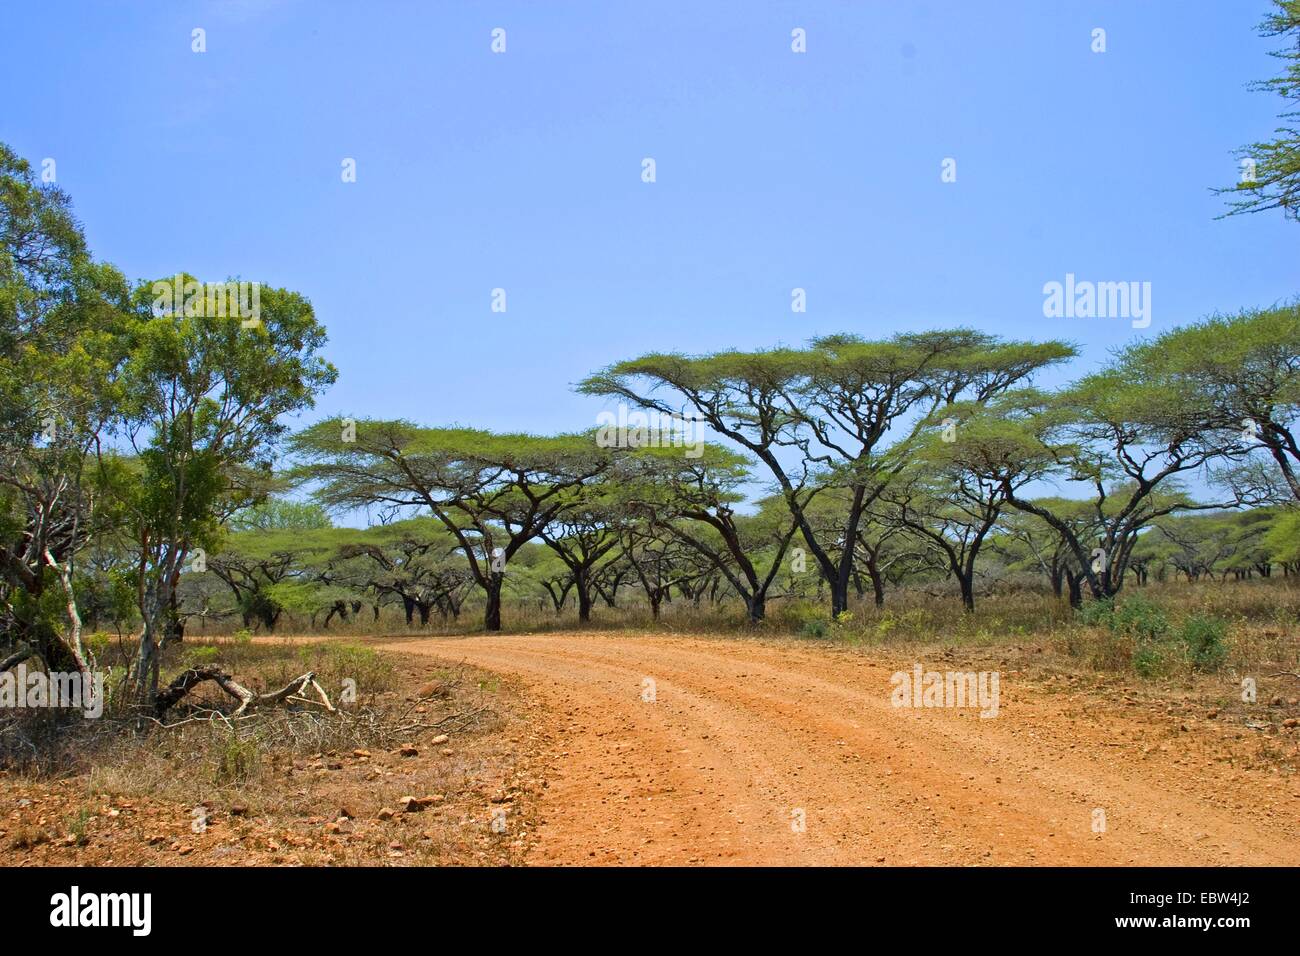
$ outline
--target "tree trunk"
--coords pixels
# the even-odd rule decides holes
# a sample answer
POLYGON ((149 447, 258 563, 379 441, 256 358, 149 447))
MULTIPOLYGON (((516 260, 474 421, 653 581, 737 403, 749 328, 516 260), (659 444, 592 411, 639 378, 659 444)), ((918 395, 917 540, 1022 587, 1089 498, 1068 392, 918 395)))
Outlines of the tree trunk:
POLYGON ((967 613, 973 613, 975 609, 975 599, 973 589, 973 575, 961 574, 958 577, 960 588, 962 602, 964 609, 967 613))
POLYGON ((877 563, 874 559, 869 559, 865 564, 867 572, 872 584, 874 601, 875 607, 880 608, 884 606, 885 596, 884 583, 883 576, 880 572, 877 563))
POLYGON ((1069 593, 1069 602, 1071 607, 1077 609, 1082 606, 1082 596, 1081 589, 1082 575, 1076 575, 1068 571, 1065 572, 1069 593))
POLYGON ((502 627, 501 614, 501 593, 504 575, 500 572, 491 572, 486 590, 487 594, 487 600, 485 610, 484 625, 486 630, 492 632, 500 631, 502 627))

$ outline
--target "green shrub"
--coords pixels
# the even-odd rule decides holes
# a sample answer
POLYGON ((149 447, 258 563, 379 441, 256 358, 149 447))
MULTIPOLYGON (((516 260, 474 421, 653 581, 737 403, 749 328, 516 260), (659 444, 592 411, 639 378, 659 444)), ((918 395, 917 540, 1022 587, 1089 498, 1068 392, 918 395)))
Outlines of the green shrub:
POLYGON ((1228 625, 1226 621, 1209 615, 1194 614, 1188 617, 1183 623, 1178 635, 1185 647, 1191 664, 1194 670, 1205 672, 1215 672, 1223 663, 1227 656, 1226 638, 1228 625))
POLYGON ((215 775, 215 779, 218 784, 242 784, 247 782, 256 771, 259 759, 259 747, 254 739, 241 740, 238 736, 231 734, 219 751, 215 775))
POLYGON ((1133 595, 1117 605, 1113 615, 1111 626, 1113 630, 1130 635, 1140 643, 1158 641, 1165 637, 1169 629, 1169 623, 1162 608, 1140 593, 1133 595))
POLYGON ((111 635, 105 632, 96 632, 89 635, 84 642, 87 651, 96 658, 103 658, 113 645, 113 639, 111 635))
POLYGON ((377 692, 390 682, 392 673, 392 662, 370 647, 361 644, 346 642, 329 642, 302 646, 297 654, 305 667, 316 673, 325 687, 338 687, 341 680, 353 680, 357 689, 367 692, 377 692))
POLYGON ((220 653, 220 649, 213 645, 192 645, 186 646, 181 662, 182 669, 186 669, 216 662, 220 653))
POLYGON ((1142 678, 1148 679, 1158 676, 1165 670, 1167 662, 1160 645, 1150 642, 1140 642, 1132 653, 1131 662, 1134 672, 1142 678))
POLYGON ((1104 626, 1114 631, 1114 619, 1115 607, 1113 598, 1104 598, 1086 601, 1079 609, 1078 616, 1080 623, 1086 626, 1104 626))
POLYGON ((830 629, 827 621, 814 618, 804 622, 800 632, 804 637, 821 638, 826 637, 830 629))
POLYGON ((1116 666, 1126 655, 1134 672, 1144 678, 1152 678, 1166 671, 1171 663, 1169 649, 1164 645, 1169 633, 1169 621, 1163 609, 1141 593, 1133 593, 1120 602, 1111 597, 1089 601, 1080 608, 1078 616, 1081 623, 1087 626, 1104 628, 1110 632, 1111 639, 1099 642, 1090 656, 1103 667, 1116 666))

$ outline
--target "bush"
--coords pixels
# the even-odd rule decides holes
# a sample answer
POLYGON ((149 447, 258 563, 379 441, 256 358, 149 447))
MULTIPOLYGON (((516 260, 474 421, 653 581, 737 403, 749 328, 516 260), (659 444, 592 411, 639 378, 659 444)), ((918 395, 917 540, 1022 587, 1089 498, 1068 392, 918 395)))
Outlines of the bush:
POLYGON ((1163 645, 1169 633, 1169 622, 1162 608, 1141 593, 1135 593, 1120 602, 1112 598, 1093 600, 1083 605, 1079 611, 1079 621, 1086 626, 1103 627, 1109 631, 1113 639, 1102 643, 1094 652, 1093 658, 1104 666, 1117 666, 1125 655, 1135 673, 1144 678, 1152 678, 1165 671, 1170 661, 1169 649, 1163 645))
POLYGON ((190 645, 185 647, 181 663, 181 669, 196 667, 217 662, 221 650, 215 645, 190 645))
POLYGON ((800 632, 804 637, 821 638, 827 636, 829 629, 829 625, 825 620, 819 619, 811 619, 804 622, 800 632))
POLYGON ((1131 662, 1134 672, 1139 676, 1145 679, 1154 678, 1164 671, 1167 660, 1159 645, 1149 642, 1138 643, 1131 657, 1131 662))
POLYGON ((1212 672, 1222 666, 1227 656, 1227 621, 1210 615, 1196 614, 1189 615, 1177 630, 1172 632, 1167 616, 1161 607, 1139 592, 1118 603, 1108 598, 1089 602, 1079 610, 1079 620, 1083 625, 1106 628, 1114 639, 1100 642, 1093 657, 1112 666, 1117 665, 1121 656, 1127 656, 1132 669, 1143 678, 1157 677, 1185 661, 1195 671, 1212 672), (1121 645, 1128 642, 1129 648, 1125 655, 1121 645))
POLYGON ((1112 629, 1135 638, 1139 643, 1154 642, 1163 639, 1169 630, 1169 624, 1164 612, 1159 606, 1141 594, 1136 594, 1116 606, 1112 621, 1112 629))
POLYGON ((1205 672, 1215 672, 1223 663, 1227 656, 1226 638, 1227 634, 1227 621, 1208 615, 1195 614, 1188 617, 1183 623, 1178 636, 1186 648, 1191 665, 1194 670, 1205 672))
POLYGON ((1113 598, 1103 598, 1088 601, 1081 606, 1078 612, 1078 618, 1081 624, 1088 626, 1104 626, 1114 631, 1114 619, 1115 607, 1113 598))
MULTIPOLYGON (((377 692, 392 682, 392 663, 372 648, 359 644, 347 642, 331 642, 304 646, 299 649, 298 656, 303 666, 317 674, 319 680, 332 694, 341 686, 343 681, 353 681, 355 689, 365 692, 377 692)), ((297 675, 286 674, 285 680, 297 675)))
POLYGON ((258 744, 255 739, 240 739, 236 734, 231 734, 220 749, 215 770, 215 781, 219 784, 246 784, 256 771, 260 757, 258 744))

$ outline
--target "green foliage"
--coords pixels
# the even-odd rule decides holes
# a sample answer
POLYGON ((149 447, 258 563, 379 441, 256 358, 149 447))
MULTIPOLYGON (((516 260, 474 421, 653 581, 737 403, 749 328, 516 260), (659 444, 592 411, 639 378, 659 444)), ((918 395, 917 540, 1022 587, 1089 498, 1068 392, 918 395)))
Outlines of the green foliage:
POLYGON ((1253 179, 1240 181, 1236 186, 1218 191, 1237 197, 1231 201, 1228 215, 1281 208, 1285 216, 1293 220, 1300 219, 1300 133, 1290 121, 1300 116, 1300 0, 1274 0, 1274 8, 1259 26, 1260 36, 1267 38, 1279 38, 1283 45, 1270 54, 1283 62, 1280 75, 1253 84, 1254 89, 1276 93, 1286 103, 1278 117, 1285 122, 1275 132, 1279 135, 1274 139, 1250 144, 1239 152, 1255 164, 1253 179))
POLYGON ((1134 637, 1139 643, 1159 641, 1165 637, 1169 630, 1169 622, 1162 608, 1140 592, 1127 597, 1118 603, 1111 618, 1111 630, 1134 637))
POLYGON ((1114 630, 1115 599, 1111 597, 1087 600, 1078 610, 1078 618, 1081 624, 1088 626, 1102 626, 1114 630))
POLYGON ((240 739, 236 733, 232 732, 218 752, 215 770, 215 782, 219 784, 231 784, 238 785, 246 783, 257 772, 260 756, 257 738, 240 739))
POLYGON ((214 663, 220 658, 220 648, 214 645, 192 645, 186 647, 183 654, 181 664, 182 668, 191 668, 214 663))
POLYGON ((830 633, 830 625, 826 620, 814 618, 808 620, 804 623, 800 633, 805 637, 816 638, 824 638, 830 633))
POLYGON ((345 680, 355 681, 357 691, 371 693, 379 691, 390 684, 393 671, 392 662, 368 646, 349 642, 327 642, 301 647, 298 654, 300 660, 306 668, 316 673, 321 684, 335 694, 345 680))
POLYGON ((1079 610, 1078 621, 1086 626, 1104 628, 1111 638, 1094 647, 1094 662, 1104 666, 1115 666, 1124 653, 1123 646, 1128 647, 1130 667, 1142 678, 1161 676, 1182 661, 1196 671, 1211 672, 1218 669, 1227 658, 1227 622, 1214 616, 1194 613, 1185 618, 1177 629, 1172 629, 1164 609, 1139 592, 1119 600, 1108 599, 1089 601, 1079 610))
POLYGON ((1195 614, 1188 617, 1183 623, 1178 633, 1179 638, 1186 647, 1192 667, 1197 671, 1212 672, 1218 670, 1227 657, 1226 641, 1228 628, 1227 621, 1208 615, 1195 614))

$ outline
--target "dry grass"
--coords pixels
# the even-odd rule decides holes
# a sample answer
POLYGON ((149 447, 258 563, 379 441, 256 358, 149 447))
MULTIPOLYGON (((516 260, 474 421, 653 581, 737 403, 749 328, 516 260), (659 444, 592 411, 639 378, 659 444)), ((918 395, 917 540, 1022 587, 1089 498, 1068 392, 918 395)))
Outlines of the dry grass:
POLYGON ((517 691, 494 676, 465 667, 441 668, 426 660, 386 654, 355 643, 306 644, 227 642, 189 643, 168 657, 168 673, 197 662, 219 662, 248 687, 271 689, 310 668, 339 704, 344 681, 355 682, 358 697, 331 715, 318 708, 266 708, 234 720, 229 699, 206 689, 173 710, 166 724, 145 726, 109 714, 98 720, 64 719, 42 729, 40 759, 13 760, 0 773, 0 791, 16 809, 0 821, 0 845, 34 863, 192 863, 412 864, 512 862, 521 852, 522 819, 502 835, 491 830, 492 799, 523 800, 515 783, 519 741, 504 739, 516 722, 517 691), (405 813, 404 796, 421 800, 405 813))

